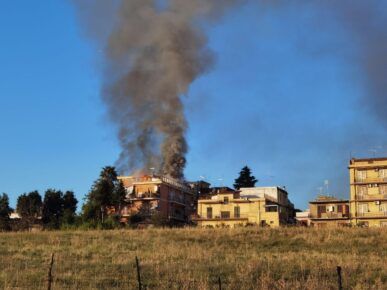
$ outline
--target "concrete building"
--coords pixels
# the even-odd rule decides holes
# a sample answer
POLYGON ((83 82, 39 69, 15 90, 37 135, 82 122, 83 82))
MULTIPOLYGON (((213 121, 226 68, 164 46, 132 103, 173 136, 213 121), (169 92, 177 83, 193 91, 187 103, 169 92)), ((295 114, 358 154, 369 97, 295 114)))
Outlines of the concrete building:
POLYGON ((334 197, 328 196, 319 196, 313 201, 309 202, 310 222, 310 226, 321 227, 326 227, 349 226, 350 224, 350 219, 349 200, 344 200, 338 199, 334 197))
POLYGON ((387 226, 387 158, 369 158, 365 159, 351 159, 349 164, 350 188, 350 205, 351 221, 353 225, 366 226, 387 226))
POLYGON ((296 224, 300 226, 310 226, 311 221, 310 216, 310 212, 308 208, 307 210, 298 212, 296 212, 296 224))
POLYGON ((139 177, 129 176, 121 176, 117 178, 122 181, 127 192, 126 203, 122 206, 120 214, 123 222, 128 221, 134 216, 142 218, 144 223, 152 223, 152 217, 157 215, 158 218, 173 224, 184 224, 189 222, 190 217, 193 212, 195 197, 195 191, 185 183, 168 177, 154 176, 143 176, 139 177))
POLYGON ((239 191, 220 191, 208 198, 198 200, 197 218, 195 220, 200 227, 210 226, 214 227, 221 226, 233 227, 238 226, 243 226, 249 224, 253 224, 263 226, 277 227, 283 225, 294 223, 294 205, 288 200, 287 193, 284 189, 277 187, 257 187, 253 188, 243 188, 239 191))

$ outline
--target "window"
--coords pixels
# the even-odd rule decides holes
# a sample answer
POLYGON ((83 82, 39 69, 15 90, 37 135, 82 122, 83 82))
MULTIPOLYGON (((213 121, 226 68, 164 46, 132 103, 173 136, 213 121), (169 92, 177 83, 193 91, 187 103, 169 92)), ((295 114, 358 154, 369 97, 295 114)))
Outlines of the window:
POLYGON ((387 177, 387 169, 379 169, 379 178, 384 179, 386 179, 387 177))
POLYGON ((387 213, 387 203, 381 203, 380 206, 380 212, 382 212, 387 213))
POLYGON ((265 211, 268 212, 278 212, 278 206, 276 205, 268 205, 267 207, 266 205, 265 211))
POLYGON ((208 207, 207 210, 207 218, 210 219, 212 218, 212 207, 208 207))
POLYGON ((387 185, 385 184, 381 185, 380 184, 379 190, 380 194, 385 195, 387 195, 387 185))
POLYGON ((229 219, 230 217, 230 212, 228 211, 221 211, 221 218, 224 219, 229 219))
POLYGON ((356 178, 358 181, 362 181, 366 179, 367 177, 367 171, 365 170, 359 170, 357 171, 356 172, 356 178))
POLYGON ((368 191, 367 186, 358 186, 357 189, 357 194, 359 198, 361 198, 365 195, 367 195, 368 191))
POLYGON ((318 219, 319 218, 321 218, 321 214, 326 212, 326 206, 324 205, 319 205, 317 208, 318 219))
POLYGON ((342 213, 343 211, 343 205, 338 205, 337 207, 337 211, 338 213, 342 213))
POLYGON ((367 213, 369 211, 368 208, 368 204, 359 204, 358 207, 358 212, 361 214, 367 213))
POLYGON ((333 206, 328 206, 327 208, 327 212, 334 212, 335 207, 333 206))
POLYGON ((235 207, 234 208, 234 217, 236 218, 240 218, 240 208, 241 207, 237 206, 235 207))
POLYGON ((228 204, 229 202, 229 198, 228 197, 224 197, 224 204, 228 204))

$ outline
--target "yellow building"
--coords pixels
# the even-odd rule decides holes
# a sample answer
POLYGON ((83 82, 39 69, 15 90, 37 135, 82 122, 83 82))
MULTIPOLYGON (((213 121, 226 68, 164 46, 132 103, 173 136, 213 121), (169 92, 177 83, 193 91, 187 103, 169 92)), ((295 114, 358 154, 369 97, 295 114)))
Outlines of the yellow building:
POLYGON ((243 188, 239 191, 234 192, 232 191, 220 192, 206 199, 199 199, 198 203, 196 223, 201 227, 211 226, 215 227, 220 226, 232 227, 253 224, 263 226, 277 227, 283 225, 294 223, 294 205, 288 200, 287 193, 284 189, 276 187, 271 187, 261 188, 257 187, 255 188, 243 188))
POLYGON ((367 159, 351 159, 349 167, 350 183, 350 203, 351 221, 353 225, 374 226, 387 226, 387 158, 371 158, 367 159))
POLYGON ((310 222, 310 226, 321 227, 329 227, 346 226, 350 225, 350 219, 349 200, 341 200, 334 197, 328 196, 319 196, 316 200, 309 202, 309 208, 310 216, 309 214, 310 222))

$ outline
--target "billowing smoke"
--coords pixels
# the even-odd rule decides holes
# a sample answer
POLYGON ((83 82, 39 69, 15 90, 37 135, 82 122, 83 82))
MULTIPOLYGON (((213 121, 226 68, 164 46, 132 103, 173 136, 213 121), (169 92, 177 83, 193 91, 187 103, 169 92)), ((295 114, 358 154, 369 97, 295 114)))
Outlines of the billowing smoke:
POLYGON ((187 93, 192 82, 212 66, 212 54, 207 47, 207 39, 201 26, 207 21, 220 17, 226 9, 236 2, 231 0, 172 0, 166 1, 144 0, 96 1, 82 0, 77 2, 92 27, 103 15, 103 10, 110 11, 114 23, 108 33, 104 52, 106 69, 104 79, 103 98, 108 107, 109 116, 118 126, 120 143, 122 150, 118 163, 119 169, 124 171, 142 168, 147 171, 152 167, 158 172, 177 178, 182 178, 186 162, 185 156, 188 148, 185 136, 187 125, 182 100, 187 93))
POLYGON ((363 101, 364 105, 370 108, 383 123, 387 129, 387 28, 387 6, 385 2, 373 1, 354 1, 350 0, 342 1, 335 1, 331 0, 327 2, 328 8, 335 12, 342 24, 348 31, 352 33, 355 45, 358 46, 359 52, 354 61, 358 63, 363 74, 364 78, 364 83, 367 88, 367 94, 363 101))
MULTIPOLYGON (((104 85, 102 93, 110 117, 118 127, 118 134, 122 150, 118 162, 119 170, 126 171, 154 168, 158 172, 182 179, 186 161, 185 157, 188 148, 185 136, 187 128, 187 121, 184 114, 183 99, 193 81, 212 67, 213 57, 207 46, 207 40, 204 30, 205 25, 218 19, 230 8, 241 2, 236 0, 72 0, 77 6, 83 22, 87 24, 90 37, 96 38, 103 44, 104 66, 104 85)), ((364 76, 363 80, 368 89, 364 102, 387 126, 387 83, 385 79, 387 75, 387 16, 386 5, 377 2, 345 0, 339 1, 313 1, 305 0, 285 1, 251 0, 250 3, 257 3, 256 9, 279 9, 296 6, 299 10, 312 8, 322 12, 322 17, 315 20, 322 30, 325 22, 330 16, 350 34, 360 53, 349 55, 345 48, 333 47, 329 53, 344 51, 343 57, 352 57, 353 63, 358 64, 364 76)))

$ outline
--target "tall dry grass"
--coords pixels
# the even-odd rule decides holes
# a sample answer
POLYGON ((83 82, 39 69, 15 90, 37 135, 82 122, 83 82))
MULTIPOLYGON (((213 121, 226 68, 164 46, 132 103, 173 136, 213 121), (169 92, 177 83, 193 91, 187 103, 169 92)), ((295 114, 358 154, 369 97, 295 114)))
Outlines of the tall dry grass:
POLYGON ((340 265, 343 270, 343 289, 387 289, 387 231, 383 229, 360 229, 356 228, 338 229, 287 228, 277 229, 247 228, 233 229, 163 229, 96 231, 82 231, 0 234, 0 287, 6 289, 45 289, 50 253, 55 252, 55 261, 53 271, 54 280, 53 289, 137 289, 135 256, 139 256, 143 281, 147 289, 218 289, 217 279, 221 277, 223 289, 337 289, 336 265, 340 265))

